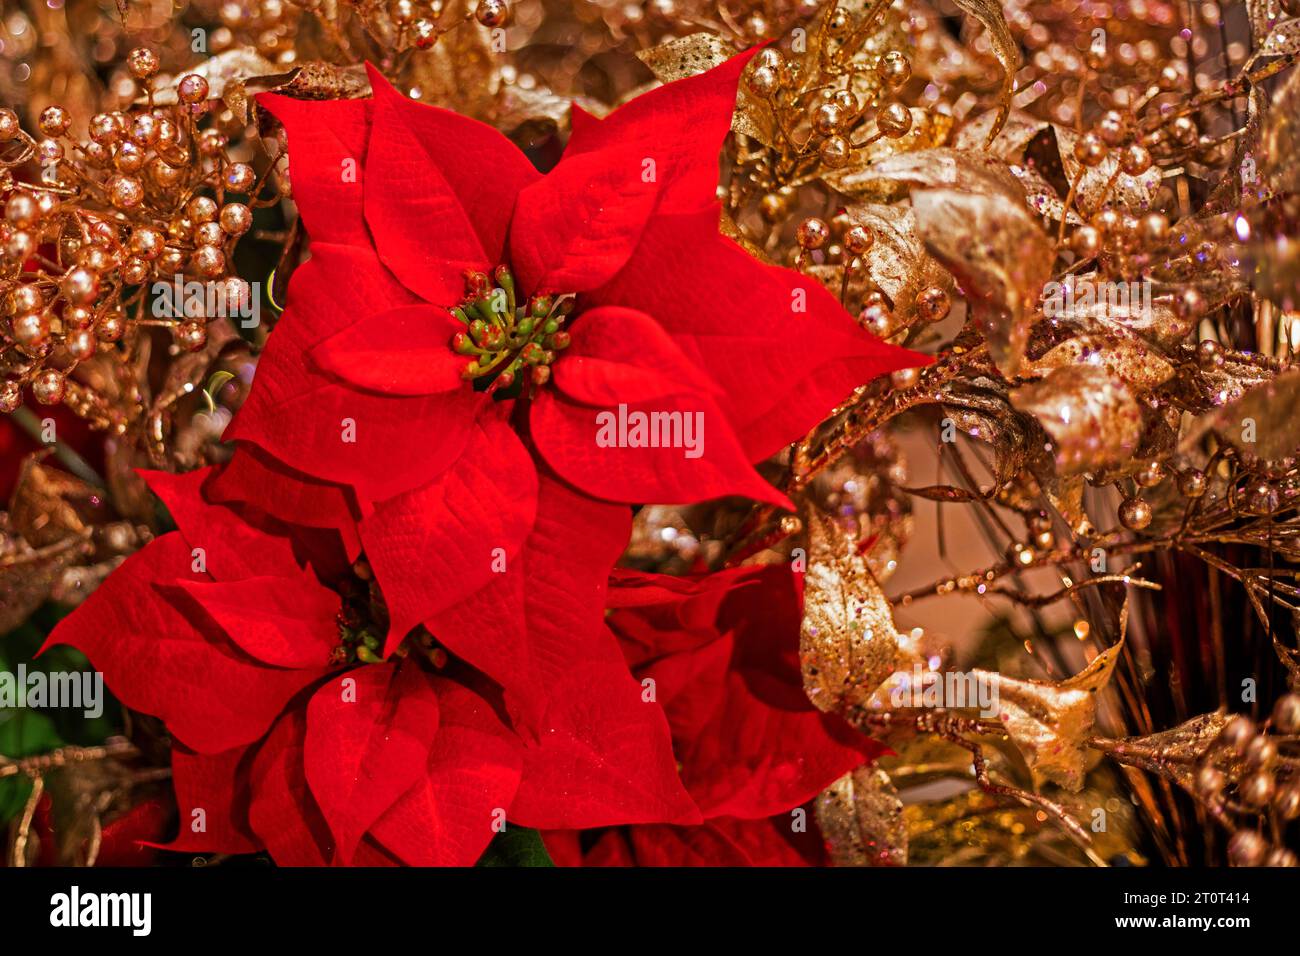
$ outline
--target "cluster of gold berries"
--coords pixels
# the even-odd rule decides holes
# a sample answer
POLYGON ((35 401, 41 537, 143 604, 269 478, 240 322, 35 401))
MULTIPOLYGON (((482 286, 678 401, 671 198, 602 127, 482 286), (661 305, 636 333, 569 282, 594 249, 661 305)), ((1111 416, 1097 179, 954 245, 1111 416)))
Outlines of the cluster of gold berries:
POLYGON ((822 164, 829 169, 840 169, 849 162, 855 148, 862 148, 882 138, 899 139, 912 129, 912 111, 893 95, 911 78, 911 61, 900 51, 888 51, 879 57, 873 69, 881 92, 870 101, 851 90, 851 75, 845 77, 845 88, 828 85, 806 94, 799 91, 795 75, 784 55, 773 47, 767 47, 757 55, 746 79, 750 92, 769 101, 776 115, 790 120, 786 127, 799 131, 804 137, 798 146, 803 153, 815 149, 822 164), (851 137, 864 126, 869 118, 874 120, 874 129, 855 142, 851 137))
MULTIPOLYGON (((436 45, 439 38, 464 20, 448 24, 441 23, 446 7, 444 0, 392 0, 387 9, 388 16, 398 31, 397 43, 401 47, 408 41, 418 49, 426 50, 436 45)), ((480 25, 489 28, 503 27, 508 21, 510 10, 506 0, 479 0, 469 15, 480 25)))
POLYGON ((1280 753, 1279 741, 1300 734, 1300 694, 1288 693, 1276 700, 1270 717, 1262 728, 1244 714, 1232 717, 1200 761, 1194 780, 1195 793, 1218 817, 1228 813, 1253 814, 1273 821, 1274 827, 1264 829, 1242 828, 1235 831, 1229 841, 1228 852, 1231 863, 1236 866, 1297 866, 1297 854, 1281 845, 1273 845, 1269 833, 1277 833, 1289 822, 1300 818, 1300 780, 1294 771, 1294 761, 1280 753))
POLYGON ((947 317, 951 308, 951 299, 943 289, 929 286, 918 293, 907 316, 896 315, 894 302, 869 279, 869 269, 865 258, 876 242, 876 234, 868 225, 854 221, 842 211, 827 221, 817 217, 805 218, 796 228, 796 239, 799 249, 795 264, 802 269, 816 253, 822 263, 837 264, 843 266, 845 289, 851 283, 866 282, 867 290, 857 305, 859 324, 879 338, 889 338, 914 325, 938 322, 947 317))
MULTIPOLYGON (((143 105, 91 116, 86 140, 72 137, 73 117, 66 107, 52 104, 38 116, 39 139, 24 131, 15 112, 0 109, 0 376, 0 410, 13 411, 28 386, 38 403, 53 404, 65 399, 74 367, 122 340, 134 324, 154 324, 172 327, 178 346, 194 351, 206 344, 206 325, 200 316, 152 319, 150 284, 187 276, 205 283, 220 283, 225 302, 239 302, 249 295, 248 283, 232 275, 231 259, 236 242, 251 229, 258 178, 252 166, 229 159, 227 133, 205 121, 209 108, 209 84, 201 75, 189 74, 177 81, 175 105, 156 105, 153 90, 143 105)), ((137 49, 126 60, 131 74, 149 88, 159 69, 158 57, 149 50, 137 49)))

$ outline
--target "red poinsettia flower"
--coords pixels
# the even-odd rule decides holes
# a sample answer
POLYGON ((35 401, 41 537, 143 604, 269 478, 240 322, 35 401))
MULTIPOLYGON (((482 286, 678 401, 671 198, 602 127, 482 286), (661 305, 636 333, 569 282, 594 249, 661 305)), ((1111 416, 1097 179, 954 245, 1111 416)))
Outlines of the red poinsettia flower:
POLYGON ((547 833, 545 842, 557 862, 575 865, 800 865, 826 863, 824 848, 806 804, 835 779, 883 753, 883 746, 853 730, 839 718, 815 710, 804 693, 797 652, 801 607, 801 579, 785 565, 730 570, 698 578, 679 578, 616 570, 610 592, 611 622, 644 693, 654 695, 667 713, 682 780, 705 819, 701 826, 641 825, 611 829, 595 834, 547 833))
MULTIPOLYGON (((386 609, 366 574, 320 544, 320 534, 292 534, 271 519, 206 502, 200 490, 211 469, 180 476, 144 473, 178 525, 132 556, 50 635, 49 643, 69 643, 84 652, 126 706, 161 718, 174 736, 173 772, 182 830, 170 850, 238 853, 266 849, 281 864, 384 863, 471 865, 503 821, 551 827, 557 819, 693 821, 700 817, 678 781, 662 715, 644 703, 623 662, 574 661, 571 675, 557 671, 555 693, 567 708, 551 707, 542 737, 517 733, 500 712, 500 691, 470 666, 446 654, 426 631, 414 634, 386 660, 379 659, 386 609), (604 684, 609 690, 595 701, 584 696, 586 687, 604 684)), ((557 529, 553 546, 580 549, 583 529, 557 529)))
POLYGON ((814 279, 758 262, 719 232, 718 163, 746 54, 702 75, 647 92, 602 121, 575 111, 573 135, 558 166, 545 177, 498 131, 454 113, 409 101, 372 70, 372 99, 310 103, 268 94, 259 100, 286 128, 293 190, 311 240, 312 257, 291 279, 287 309, 268 342, 251 393, 227 435, 255 449, 225 474, 218 493, 296 522, 338 528, 354 552, 364 549, 393 615, 384 655, 422 622, 452 651, 503 685, 511 716, 540 733, 575 662, 617 660, 617 647, 602 627, 574 631, 575 607, 598 608, 599 587, 566 569, 592 552, 612 562, 628 536, 628 503, 697 501, 730 494, 787 503, 751 466, 802 435, 855 387, 879 374, 927 359, 868 337, 814 279), (570 552, 554 543, 564 527, 590 535, 570 552))

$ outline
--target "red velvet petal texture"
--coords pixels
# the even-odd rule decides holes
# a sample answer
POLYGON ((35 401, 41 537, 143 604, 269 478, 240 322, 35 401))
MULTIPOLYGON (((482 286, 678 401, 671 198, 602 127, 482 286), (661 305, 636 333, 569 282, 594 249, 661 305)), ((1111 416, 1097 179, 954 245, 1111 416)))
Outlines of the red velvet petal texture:
POLYGON ((263 666, 212 635, 201 634, 188 617, 152 591, 154 581, 191 577, 191 551, 180 534, 169 534, 156 539, 117 568, 83 605, 55 628, 46 644, 67 643, 81 650, 105 676, 106 683, 126 706, 162 718, 176 737, 192 749, 213 755, 259 739, 295 692, 318 677, 318 672, 275 669, 263 666))
POLYGON ((694 214, 652 217, 628 266, 606 286, 592 293, 592 301, 638 308, 661 323, 689 358, 708 371, 726 391, 722 405, 750 461, 762 460, 807 433, 858 386, 890 370, 929 363, 928 357, 877 341, 860 330, 834 297, 814 279, 792 271, 760 263, 718 231, 719 208, 714 205, 694 214))
POLYGON ((438 726, 438 701, 428 678, 414 660, 397 665, 369 665, 350 670, 320 687, 308 703, 304 763, 309 786, 335 838, 337 861, 347 864, 362 836, 422 775, 438 726))
POLYGON ((257 753, 251 771, 251 797, 248 822, 279 866, 324 866, 331 862, 334 852, 333 836, 307 784, 303 755, 307 724, 305 708, 297 707, 287 712, 277 722, 257 753))
POLYGON ((478 860, 494 834, 493 824, 504 817, 518 786, 522 759, 520 743, 479 695, 449 680, 436 679, 432 682, 438 697, 440 716, 439 730, 428 756, 426 772, 371 828, 371 836, 407 864, 418 866, 470 866, 478 860))
POLYGON ((629 308, 606 307, 589 310, 575 323, 571 351, 556 364, 557 395, 546 389, 537 396, 531 408, 531 431, 540 452, 562 477, 595 497, 632 503, 647 502, 684 503, 737 494, 788 507, 787 499, 754 472, 714 399, 718 386, 690 361, 652 318, 629 308))
POLYGON ((247 783, 251 761, 251 747, 240 747, 214 755, 198 754, 176 745, 172 752, 172 776, 180 825, 177 838, 164 848, 181 852, 234 854, 256 852, 263 846, 247 825, 247 783))
POLYGON ((630 678, 622 665, 574 663, 557 678, 537 742, 526 746, 522 781, 509 817, 527 826, 545 829, 582 828, 632 822, 699 823, 699 811, 681 787, 661 710, 643 697, 642 687, 630 678))
POLYGON ((369 67, 375 106, 368 154, 365 212, 376 246, 386 264, 407 287, 432 304, 451 307, 464 295, 463 270, 489 270, 499 262, 506 229, 517 193, 538 177, 518 148, 490 128, 452 112, 415 103, 393 89, 377 71, 369 67))
POLYGON ((317 366, 356 387, 392 395, 417 396, 471 388, 460 375, 468 359, 454 353, 449 345, 453 334, 465 328, 442 307, 421 304, 402 307, 367 317, 316 345, 309 354, 317 366))
POLYGON ((519 196, 510 238, 511 261, 522 289, 548 293, 574 293, 598 287, 615 275, 628 261, 657 200, 660 185, 641 150, 629 142, 620 150, 564 158, 548 176, 524 190, 519 196))
POLYGON ((497 575, 494 569, 513 559, 533 527, 537 506, 537 474, 531 457, 509 426, 494 416, 476 425, 462 460, 437 480, 382 504, 361 525, 361 537, 387 602, 391 621, 384 654, 388 654, 415 625, 474 594, 497 575))
POLYGON ((204 483, 203 494, 214 503, 254 503, 259 509, 280 521, 295 523, 305 527, 335 529, 339 534, 349 561, 354 561, 360 553, 361 545, 356 525, 357 515, 351 492, 343 486, 317 480, 284 465, 254 445, 242 444, 227 464, 204 483))
POLYGON ((491 572, 485 585, 461 602, 429 617, 427 625, 449 650, 488 675, 505 689, 506 704, 523 727, 536 732, 560 678, 574 664, 590 660, 622 665, 618 647, 601 622, 608 570, 626 545, 632 518, 627 508, 592 501, 545 474, 539 481, 536 518, 519 554, 506 558, 504 573, 491 572))
MULTIPOLYGON (((214 469, 207 468, 182 474, 139 470, 139 474, 166 506, 184 539, 195 552, 187 564, 192 566, 197 562, 200 570, 219 581, 231 581, 258 575, 293 575, 298 573, 298 565, 293 555, 292 545, 288 537, 273 537, 263 533, 242 519, 230 508, 213 506, 203 499, 201 489, 214 469)), ((160 568, 160 580, 186 574, 190 569, 160 568)))
POLYGON ((290 284, 288 308, 267 343, 249 396, 224 436, 251 442, 288 466, 312 477, 351 486, 364 502, 383 500, 433 479, 459 456, 484 397, 466 389, 424 397, 389 397, 350 388, 309 362, 305 355, 315 344, 372 314, 415 303, 414 297, 396 283, 370 251, 314 243, 312 258, 297 270, 290 284))
POLYGON ((656 88, 630 101, 599 122, 574 107, 572 133, 564 157, 567 162, 584 153, 606 158, 630 155, 654 160, 658 180, 663 183, 656 213, 661 214, 692 212, 713 203, 719 178, 719 156, 733 117, 740 74, 758 48, 737 55, 709 71, 656 88))
POLYGON ((268 110, 284 125, 288 140, 292 194, 312 240, 369 247, 370 238, 363 216, 364 169, 373 105, 370 100, 305 101, 268 93, 257 96, 258 104, 268 110))
POLYGON ((329 666, 331 653, 339 638, 335 620, 340 608, 339 595, 325 588, 306 571, 292 576, 257 577, 231 582, 182 581, 174 585, 221 628, 233 643, 260 661, 276 667, 320 670, 329 666))

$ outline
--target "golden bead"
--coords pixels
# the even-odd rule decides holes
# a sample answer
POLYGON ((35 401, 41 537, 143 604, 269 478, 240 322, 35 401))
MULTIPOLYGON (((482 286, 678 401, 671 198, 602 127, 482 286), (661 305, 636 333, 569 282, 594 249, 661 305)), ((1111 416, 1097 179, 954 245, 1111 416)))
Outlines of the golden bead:
POLYGON ((823 140, 818 149, 820 159, 823 165, 829 169, 839 169, 846 165, 851 157, 851 147, 849 142, 845 137, 838 135, 832 135, 823 140))
POLYGON ((881 106, 877 113, 876 122, 879 129, 887 138, 894 139, 900 138, 908 133, 912 126, 912 114, 906 106, 897 101, 889 101, 881 106))
POLYGON ((1300 694, 1288 693, 1278 698, 1272 710, 1272 723, 1277 732, 1287 735, 1293 735, 1300 734, 1300 694))
POLYGON ((943 289, 936 287, 929 287, 919 292, 915 300, 916 310, 923 322, 932 323, 941 321, 949 315, 951 308, 951 299, 943 289))
POLYGON ((6 413, 13 412, 22 404, 22 388, 19 383, 11 380, 0 381, 0 412, 6 413))
POLYGON ((1098 134, 1094 132, 1087 132, 1076 140, 1073 149, 1074 158, 1083 165, 1090 168, 1100 165, 1105 159, 1108 154, 1108 147, 1098 134))
POLYGON ((207 332, 206 325, 199 321, 188 321, 179 324, 175 330, 177 344, 186 351, 194 352, 203 348, 207 341, 207 332))
POLYGON ((1152 158, 1150 153, 1144 146, 1134 143, 1125 148, 1120 155, 1120 167, 1125 174, 1132 176, 1140 176, 1152 167, 1152 158))
POLYGON ((1238 787, 1240 798, 1249 806, 1259 809, 1266 807, 1273 799, 1276 787, 1273 775, 1266 771, 1261 770, 1250 774, 1238 787))
POLYGON ((74 305, 85 305, 93 301, 98 293, 99 287, 98 275, 83 266, 67 271, 60 283, 60 290, 67 301, 74 305))
POLYGON ((510 8, 504 0, 479 0, 474 12, 475 19, 483 26, 491 28, 503 26, 509 18, 510 8))
POLYGON ((830 235, 830 230, 826 222, 818 218, 812 217, 804 220, 798 227, 796 236, 798 244, 804 249, 811 250, 820 249, 826 242, 830 235))
POLYGON ((1264 858, 1268 847, 1267 841, 1253 830, 1241 830, 1233 834, 1229 842, 1228 853, 1231 865, 1241 867, 1252 867, 1260 865, 1264 858))
POLYGON ((190 260, 191 266, 195 273, 206 278, 214 278, 223 274, 226 267, 225 255, 219 247, 211 245, 205 245, 197 247, 190 260))
POLYGON ((852 255, 861 256, 870 250, 875 241, 875 233, 868 227, 861 224, 853 224, 844 234, 844 246, 852 255))
POLYGON ((71 115, 63 108, 56 105, 45 108, 40 115, 38 121, 38 127, 47 137, 59 137, 66 134, 71 124, 71 115))
POLYGON ((179 98, 183 103, 192 105, 205 101, 209 94, 209 84, 205 78, 197 74, 188 74, 182 78, 177 87, 177 93, 179 98))
POLYGON ((133 208, 140 205, 144 198, 144 189, 139 179, 123 174, 119 174, 111 177, 108 182, 109 199, 115 207, 124 210, 133 208))
POLYGON ((767 98, 773 95, 780 89, 780 83, 777 71, 768 67, 758 67, 750 71, 747 76, 746 82, 750 90, 759 97, 767 98))
POLYGON ((157 56, 153 51, 146 48, 139 47, 131 50, 127 57, 127 66, 130 73, 137 79, 147 79, 155 75, 159 69, 159 61, 157 56))
POLYGON ((46 369, 39 373, 32 384, 32 391, 34 396, 39 403, 47 405, 56 404, 61 401, 65 393, 65 380, 63 374, 54 369, 46 369))
POLYGON ((234 163, 227 168, 225 174, 225 184, 227 189, 239 193, 249 193, 256 184, 256 175, 252 166, 244 163, 234 163))
POLYGON ((1150 525, 1152 518, 1152 509, 1146 501, 1140 498, 1134 497, 1124 500, 1119 507, 1118 516, 1122 525, 1129 530, 1136 531, 1144 529, 1150 525))
POLYGON ((912 65, 910 60, 903 52, 892 50, 885 53, 876 64, 876 72, 881 81, 889 88, 895 90, 906 84, 912 75, 912 65))
POLYGON ((231 236, 241 236, 250 229, 253 221, 252 213, 248 206, 241 203, 228 203, 221 208, 219 220, 221 228, 231 236))
POLYGON ((8 143, 17 137, 21 131, 21 125, 17 115, 12 109, 0 108, 0 143, 8 143))

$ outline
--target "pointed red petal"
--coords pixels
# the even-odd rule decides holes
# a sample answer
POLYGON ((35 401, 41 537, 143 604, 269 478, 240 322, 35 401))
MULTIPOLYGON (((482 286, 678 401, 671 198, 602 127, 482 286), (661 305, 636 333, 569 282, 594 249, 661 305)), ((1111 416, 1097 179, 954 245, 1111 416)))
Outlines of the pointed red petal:
POLYGON ((311 350, 310 356, 317 366, 356 387, 393 395, 417 396, 470 388, 460 375, 469 359, 453 352, 450 343, 454 333, 465 329, 442 307, 420 304, 371 315, 320 343, 311 350))
POLYGON ((172 750, 172 775, 180 824, 178 838, 161 848, 181 852, 238 854, 258 851, 263 847, 247 823, 248 780, 252 749, 246 746, 211 755, 194 753, 178 745, 172 750))
POLYGON ((352 493, 343 486, 317 480, 284 465, 254 445, 242 444, 226 465, 214 474, 204 487, 204 494, 215 503, 250 503, 277 520, 306 527, 332 529, 339 533, 349 561, 355 561, 362 550, 356 525, 357 515, 352 493))
POLYGON ((480 857, 494 834, 493 823, 504 819, 519 784, 522 760, 520 744, 483 699, 471 691, 448 680, 434 679, 440 714, 438 732, 429 755, 427 771, 406 794, 369 829, 372 837, 410 866, 472 866, 480 857))
POLYGON ((434 305, 453 306, 464 294, 463 271, 468 268, 486 271, 499 262, 515 196, 538 176, 518 149, 497 131, 453 112, 415 103, 392 88, 374 68, 368 66, 375 102, 367 164, 366 219, 385 262, 406 286, 434 305))
POLYGON ((582 405, 543 391, 534 401, 531 411, 531 430, 539 451, 560 476, 595 497, 613 501, 673 504, 691 503, 738 494, 793 510, 789 499, 755 472, 718 405, 705 395, 679 394, 613 408, 582 405), (625 441, 620 423, 626 414, 626 422, 643 422, 639 433, 629 424, 625 441), (652 441, 664 447, 643 447, 652 441))
POLYGON ((398 665, 370 665, 350 670, 319 688, 307 705, 308 725, 304 751, 304 765, 309 786, 336 839, 336 861, 347 864, 364 833, 417 781, 424 770, 439 723, 438 700, 427 677, 414 661, 398 665))
POLYGON ((640 822, 698 823, 701 816, 679 781, 666 725, 659 707, 643 699, 643 688, 630 678, 623 666, 572 662, 560 675, 551 689, 551 704, 544 717, 536 744, 526 744, 521 785, 508 815, 523 825, 545 829, 581 828, 640 822))
POLYGON ((654 160, 657 177, 662 184, 657 214, 691 212, 714 203, 719 176, 719 156, 732 122, 740 73, 757 51, 758 47, 740 54, 703 73, 658 87, 631 100, 600 121, 574 106, 571 115, 572 133, 564 155, 565 162, 584 154, 618 158, 627 154, 654 160))
POLYGON ((110 689, 128 707, 161 718, 177 738, 190 748, 205 753, 219 753, 258 739, 297 691, 321 676, 324 671, 279 669, 263 666, 195 629, 193 622, 154 591, 153 583, 199 578, 191 573, 191 549, 179 533, 162 536, 125 560, 85 602, 54 629, 46 645, 66 643, 80 649, 103 674, 110 689))
POLYGON ((497 416, 477 424, 461 459, 437 480, 382 504, 361 525, 361 537, 390 611, 390 626, 384 653, 390 654, 412 627, 474 594, 498 574, 496 568, 513 560, 533 526, 537 507, 537 473, 531 457, 511 428, 497 416))
POLYGON ((750 461, 762 460, 805 434, 858 386, 887 371, 930 363, 929 357, 878 341, 861 331, 832 295, 813 278, 759 262, 719 232, 717 205, 689 215, 652 217, 633 257, 611 284, 591 294, 593 301, 634 307, 656 318, 695 364, 707 369, 725 390, 723 406, 750 461))
POLYGON ((538 483, 536 518, 519 554, 507 558, 504 573, 491 573, 482 588, 459 603, 427 619, 433 634, 453 653, 487 674, 504 688, 507 706, 523 725, 536 729, 559 678, 576 663, 595 660, 620 665, 623 658, 602 623, 607 573, 626 544, 632 519, 627 508, 592 501, 545 474, 538 483))
POLYGON ((363 246, 370 246, 370 238, 363 216, 363 174, 373 109, 371 100, 304 101, 266 92, 256 97, 259 105, 271 112, 284 126, 287 134, 292 195, 312 240, 363 246))
POLYGON ((315 478, 351 486, 365 503, 384 499, 421 485, 439 474, 461 454, 477 409, 488 399, 467 389, 425 397, 388 397, 351 389, 305 362, 303 356, 316 343, 373 313, 413 303, 413 297, 393 280, 371 252, 336 245, 314 244, 312 258, 297 270, 290 284, 289 305, 263 351, 251 393, 224 436, 254 443, 280 461, 315 478), (427 434, 437 435, 439 440, 411 442, 411 422, 419 422, 427 434))
POLYGON ((654 171, 644 165, 646 158, 638 145, 630 142, 624 149, 567 157, 545 178, 520 192, 510 235, 511 261, 521 288, 548 293, 583 292, 606 283, 627 263, 655 204, 660 188, 654 171))
POLYGON ((278 866, 324 866, 329 864, 334 854, 334 842, 328 826, 307 785, 303 755, 307 723, 305 709, 298 707, 287 712, 275 725, 257 752, 250 774, 252 794, 249 810, 249 824, 278 866))
POLYGON ((721 396, 721 388, 708 374, 690 361, 663 328, 651 317, 635 310, 616 306, 604 306, 584 311, 572 329, 572 342, 554 366, 554 382, 563 395, 583 404, 602 406, 641 401, 684 392, 721 396))
POLYGON ((166 506, 182 536, 192 549, 202 549, 203 570, 217 580, 230 581, 258 575, 292 575, 299 572, 289 538, 267 535, 246 522, 228 507, 209 504, 203 497, 202 487, 213 471, 212 467, 182 474, 143 470, 137 472, 166 506))
POLYGON ((329 666, 331 653, 338 640, 336 617, 340 608, 340 596, 320 585, 307 571, 292 576, 256 577, 234 582, 180 581, 174 587, 188 597, 222 629, 232 642, 262 662, 279 667, 305 669, 320 669, 329 666))

